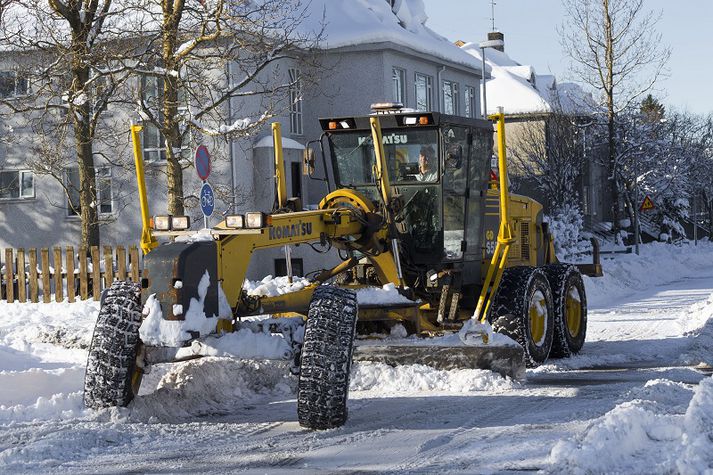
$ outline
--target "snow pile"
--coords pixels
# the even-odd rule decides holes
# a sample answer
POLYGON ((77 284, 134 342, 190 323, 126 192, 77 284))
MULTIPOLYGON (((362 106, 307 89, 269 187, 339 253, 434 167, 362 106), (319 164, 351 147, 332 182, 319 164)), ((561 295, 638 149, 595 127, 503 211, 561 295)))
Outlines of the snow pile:
POLYGON ((676 464, 677 470, 682 474, 713 473, 713 379, 709 378, 700 382, 685 414, 683 423, 684 433, 682 442, 683 450, 676 464))
POLYGON ((384 397, 402 396, 406 393, 414 393, 431 391, 461 393, 477 391, 504 391, 519 385, 509 378, 504 378, 491 371, 474 369, 440 370, 423 365, 405 365, 394 367, 381 363, 366 363, 362 362, 353 366, 350 385, 350 391, 370 391, 384 397))
POLYGON ((266 361, 250 361, 227 358, 207 357, 178 364, 167 365, 169 369, 167 373, 163 375, 156 388, 152 393, 137 397, 129 408, 129 420, 146 421, 181 422, 188 419, 210 415, 233 413, 240 407, 260 396, 271 395, 293 395, 297 380, 290 373, 286 363, 266 361))
POLYGON ((620 404, 600 418, 594 420, 585 432, 572 441, 562 440, 556 443, 550 454, 551 470, 563 473, 675 473, 689 474, 708 473, 713 469, 713 379, 707 378, 697 386, 684 415, 675 412, 677 404, 670 405, 686 397, 686 391, 674 383, 651 382, 647 383, 654 400, 638 399, 620 404))
POLYGON ((275 277, 268 275, 260 281, 253 281, 246 279, 243 285, 243 289, 247 291, 248 295, 259 296, 272 297, 301 290, 310 285, 310 281, 302 277, 293 277, 291 284, 287 276, 281 276, 275 277))

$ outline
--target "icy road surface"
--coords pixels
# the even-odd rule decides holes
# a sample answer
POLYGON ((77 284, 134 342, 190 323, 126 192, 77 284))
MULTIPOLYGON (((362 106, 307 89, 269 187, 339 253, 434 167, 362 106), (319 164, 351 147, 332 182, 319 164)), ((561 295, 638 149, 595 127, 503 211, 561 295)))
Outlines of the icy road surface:
POLYGON ((645 245, 642 256, 624 255, 605 263, 606 278, 586 280, 590 308, 587 344, 580 356, 528 371, 526 383, 513 382, 482 370, 439 371, 419 366, 392 368, 371 363, 354 366, 349 420, 344 428, 320 432, 305 431, 297 425, 294 395, 295 382, 282 365, 214 358, 158 367, 145 378, 142 393, 129 408, 97 412, 85 410, 81 402, 82 375, 96 304, 0 305, 0 472, 114 473, 118 472, 299 473, 369 472, 424 473, 497 473, 538 471, 562 473, 702 473, 713 468, 713 380, 709 366, 713 358, 713 245, 675 248, 645 245))

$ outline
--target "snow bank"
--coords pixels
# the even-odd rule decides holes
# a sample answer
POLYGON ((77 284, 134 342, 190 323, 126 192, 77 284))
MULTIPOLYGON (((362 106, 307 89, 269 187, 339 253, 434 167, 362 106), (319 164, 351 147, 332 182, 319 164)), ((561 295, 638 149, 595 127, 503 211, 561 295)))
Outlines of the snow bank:
POLYGON ((613 258, 605 257, 602 261, 604 277, 596 278, 584 277, 588 302, 589 306, 602 306, 614 299, 630 295, 637 291, 644 290, 655 286, 673 282, 690 275, 692 270, 705 270, 710 268, 710 264, 713 260, 713 243, 699 242, 698 247, 689 244, 675 245, 663 243, 652 243, 640 246, 640 255, 633 254, 618 254, 613 258))
MULTIPOLYGON (((677 473, 688 474, 709 473, 713 468, 713 379, 707 377, 697 386, 684 415, 675 412, 681 401, 687 399, 686 392, 678 383, 649 382, 646 387, 652 397, 624 402, 593 422, 576 440, 561 440, 552 448, 549 459, 551 471, 576 474, 593 473, 677 473)), ((641 396, 646 397, 646 391, 642 391, 641 396)))
POLYGON ((374 394, 385 397, 401 396, 408 394, 431 391, 461 393, 477 391, 495 391, 511 389, 519 384, 508 378, 504 378, 491 371, 471 369, 449 370, 439 370, 423 365, 406 365, 394 367, 381 363, 362 363, 354 364, 351 377, 350 391, 369 391, 374 394))

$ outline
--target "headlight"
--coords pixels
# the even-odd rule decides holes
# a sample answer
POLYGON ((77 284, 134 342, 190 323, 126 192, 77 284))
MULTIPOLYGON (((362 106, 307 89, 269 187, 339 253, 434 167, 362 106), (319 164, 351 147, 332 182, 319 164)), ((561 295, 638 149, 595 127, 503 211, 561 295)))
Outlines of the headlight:
POLYGON ((256 229, 265 227, 266 221, 266 217, 264 213, 260 212, 249 212, 245 214, 245 223, 247 228, 256 229))
POLYGON ((171 230, 186 230, 190 228, 190 218, 187 216, 173 216, 171 219, 171 230))
POLYGON ((241 229, 245 227, 245 220, 244 216, 240 215, 227 215, 226 218, 226 227, 236 229, 241 229))
POLYGON ((166 215, 164 216, 155 216, 153 219, 153 229, 160 231, 166 231, 170 230, 171 216, 166 215))

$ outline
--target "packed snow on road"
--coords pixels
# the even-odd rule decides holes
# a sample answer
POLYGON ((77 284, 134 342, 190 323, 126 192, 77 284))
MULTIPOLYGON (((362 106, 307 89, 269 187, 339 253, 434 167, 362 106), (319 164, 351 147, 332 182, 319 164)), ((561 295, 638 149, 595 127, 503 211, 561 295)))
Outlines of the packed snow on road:
MULTIPOLYGON (((539 471, 561 473, 702 473, 713 470, 713 288, 713 245, 704 242, 697 246, 645 245, 640 256, 626 254, 603 260, 605 278, 585 278, 589 307, 588 339, 581 354, 528 371, 525 381, 514 381, 485 370, 437 370, 417 365, 396 367, 364 363, 353 365, 347 425, 329 431, 307 431, 298 425, 295 400, 296 378, 290 374, 288 363, 209 356, 188 362, 155 366, 144 379, 140 394, 128 407, 96 411, 85 409, 82 399, 84 366, 99 303, 0 304, 0 472, 211 472, 307 473, 344 471, 466 473, 539 471)), ((267 296, 283 291, 279 281, 268 279, 247 284, 249 291, 267 296)), ((251 344, 243 334, 233 336, 234 346, 251 344)), ((217 345, 212 355, 237 354, 217 345)))

